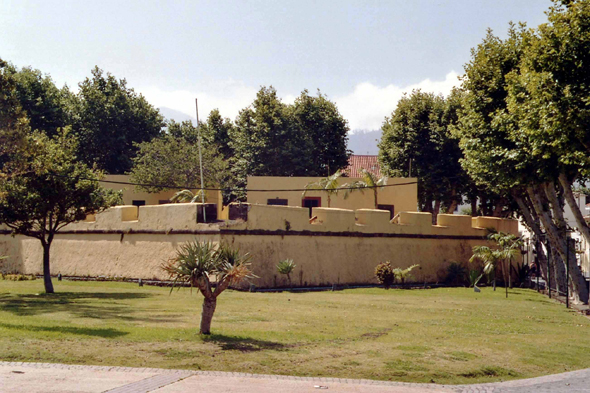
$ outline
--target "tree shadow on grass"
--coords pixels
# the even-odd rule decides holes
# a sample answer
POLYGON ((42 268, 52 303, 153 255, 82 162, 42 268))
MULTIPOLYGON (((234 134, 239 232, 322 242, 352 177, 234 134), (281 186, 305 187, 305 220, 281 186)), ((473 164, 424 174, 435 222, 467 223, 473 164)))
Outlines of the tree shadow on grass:
POLYGON ((128 334, 127 332, 123 332, 112 328, 88 328, 78 327, 56 326, 39 326, 19 325, 15 325, 3 323, 0 323, 0 328, 11 329, 20 331, 39 332, 46 332, 92 336, 106 338, 117 338, 128 334))
POLYGON ((203 341, 209 343, 213 343, 219 346, 222 350, 226 351, 255 352, 268 350, 281 351, 285 351, 293 346, 280 343, 269 341, 253 339, 253 338, 234 336, 229 336, 217 334, 213 334, 209 336, 203 336, 203 341))
POLYGON ((128 321, 151 322, 155 323, 172 322, 176 321, 179 317, 138 316, 134 314, 145 310, 120 301, 149 298, 155 295, 142 293, 124 292, 61 292, 53 294, 41 294, 37 295, 27 294, 11 295, 7 297, 0 297, 0 309, 19 316, 31 316, 50 313, 66 312, 80 318, 113 319, 128 321))

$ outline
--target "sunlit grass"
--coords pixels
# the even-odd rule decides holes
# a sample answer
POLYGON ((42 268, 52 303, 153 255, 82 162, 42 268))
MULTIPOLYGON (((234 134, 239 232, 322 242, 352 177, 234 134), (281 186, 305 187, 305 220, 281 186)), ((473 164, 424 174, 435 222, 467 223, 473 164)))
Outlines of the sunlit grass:
POLYGON ((471 289, 391 290, 374 289, 305 293, 246 293, 227 291, 220 296, 212 327, 213 336, 205 337, 197 335, 202 297, 188 289, 170 292, 168 288, 142 287, 126 283, 56 282, 56 295, 43 295, 42 281, 28 282, 0 281, 0 359, 5 360, 236 371, 257 373, 380 379, 418 382, 459 383, 485 382, 528 377, 590 367, 590 320, 530 290, 511 290, 506 300, 503 292, 484 288, 480 294, 471 289))

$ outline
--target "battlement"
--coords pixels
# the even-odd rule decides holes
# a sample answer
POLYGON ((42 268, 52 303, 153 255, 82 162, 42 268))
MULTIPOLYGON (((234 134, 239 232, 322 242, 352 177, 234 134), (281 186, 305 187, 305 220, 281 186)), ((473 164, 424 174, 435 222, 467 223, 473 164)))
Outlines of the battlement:
MULTIPOLYGON (((389 211, 372 209, 363 209, 353 210, 334 208, 313 208, 310 213, 308 208, 285 206, 242 204, 247 210, 245 220, 231 221, 223 225, 233 230, 301 231, 320 232, 345 232, 461 236, 485 236, 488 229, 518 234, 518 220, 491 217, 476 217, 447 214, 438 214, 438 225, 432 225, 432 214, 427 212, 400 212, 391 221, 389 211)), ((117 206, 94 216, 90 216, 84 221, 69 225, 65 230, 205 230, 219 224, 203 224, 200 214, 202 204, 196 203, 175 204, 143 206, 117 206)))
POLYGON ((353 210, 333 208, 312 208, 311 214, 312 218, 309 217, 309 209, 299 207, 264 205, 247 205, 247 220, 231 225, 231 229, 266 230, 284 230, 326 232, 396 233, 401 234, 432 235, 465 236, 485 236, 488 229, 507 232, 518 235, 518 221, 513 219, 503 219, 492 217, 475 217, 459 215, 443 214, 438 214, 438 225, 432 225, 432 214, 427 212, 401 212, 391 221, 389 211, 372 209, 363 209, 353 210))

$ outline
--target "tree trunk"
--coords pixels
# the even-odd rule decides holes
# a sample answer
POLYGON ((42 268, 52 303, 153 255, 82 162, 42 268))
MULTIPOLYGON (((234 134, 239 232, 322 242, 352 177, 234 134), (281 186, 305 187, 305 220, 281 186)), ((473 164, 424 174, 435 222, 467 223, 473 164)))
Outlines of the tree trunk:
POLYGON ((210 333, 211 324, 214 313, 216 306, 216 297, 205 297, 203 302, 201 319, 200 330, 200 334, 209 335, 210 333))
POLYGON ((502 199, 499 199, 494 206, 494 208, 492 214, 493 217, 501 217, 502 215, 502 211, 504 207, 505 203, 505 201, 502 197, 502 199))
MULTIPOLYGON (((551 189, 546 185, 541 185, 537 193, 531 186, 527 190, 536 211, 541 220, 553 247, 560 255, 563 263, 569 258, 570 263, 569 276, 572 289, 571 293, 575 302, 588 304, 588 290, 585 279, 576 263, 576 259, 575 250, 570 249, 567 254, 567 247, 566 238, 569 239, 565 232, 565 228, 559 228, 553 221, 543 206, 540 195, 542 191, 554 201, 556 200, 555 193, 555 188, 551 189)), ((557 217, 557 222, 563 222, 563 211, 559 212, 560 206, 556 206, 552 203, 553 207, 551 210, 557 217)))
POLYGON ((477 198, 472 198, 471 201, 471 216, 475 217, 476 215, 477 217, 477 198))
POLYGON ((559 181, 563 188, 566 201, 570 207, 572 211, 576 221, 577 227, 580 232, 586 241, 586 242, 590 244, 590 229, 587 224, 582 214, 578 205, 575 200, 572 190, 572 184, 564 173, 559 174, 559 181))
POLYGON ((42 241, 43 251, 43 273, 45 292, 49 294, 54 293, 54 289, 52 283, 50 272, 50 249, 51 243, 45 242, 47 241, 42 241))

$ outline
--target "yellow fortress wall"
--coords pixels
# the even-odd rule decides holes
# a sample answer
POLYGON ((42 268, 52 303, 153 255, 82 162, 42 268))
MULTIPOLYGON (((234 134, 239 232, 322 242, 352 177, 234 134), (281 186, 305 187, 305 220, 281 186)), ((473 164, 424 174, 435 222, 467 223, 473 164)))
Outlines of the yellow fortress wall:
MULTIPOLYGON (((85 221, 69 225, 54 241, 51 252, 52 273, 75 276, 103 276, 151 279, 167 279, 160 265, 173 256, 177 247, 186 241, 197 240, 229 243, 253 255, 252 267, 258 278, 251 281, 258 287, 271 287, 287 285, 285 279, 276 273, 276 265, 281 259, 292 258, 297 266, 292 276, 293 284, 307 286, 342 284, 365 284, 376 283, 373 274, 375 266, 379 263, 388 260, 395 266, 403 268, 418 263, 421 267, 415 270, 414 281, 422 283, 442 281, 448 263, 454 261, 466 263, 470 256, 472 246, 485 243, 486 227, 517 233, 517 221, 480 217, 472 220, 470 216, 438 215, 438 225, 432 226, 430 213, 401 212, 392 224, 389 220, 389 212, 371 209, 357 210, 314 208, 312 214, 318 218, 310 224, 308 208, 259 205, 248 205, 248 221, 223 221, 211 224, 197 223, 198 204, 176 204, 155 206, 118 206, 85 221)), ((0 255, 10 256, 2 265, 2 271, 35 274, 41 273, 42 252, 38 240, 20 236, 10 237, 8 229, 0 227, 0 255)))
MULTIPOLYGON (((283 191, 295 189, 305 189, 306 185, 323 179, 318 177, 276 177, 256 176, 247 178, 247 203, 267 205, 269 199, 288 199, 288 206, 302 206, 302 191, 283 191), (261 192, 254 190, 272 190, 261 192)), ((378 189, 378 204, 394 205, 396 211, 417 211, 417 178, 389 178, 386 187, 378 189)), ((374 192, 370 189, 362 191, 352 191, 345 200, 345 190, 339 191, 337 195, 332 195, 330 207, 343 209, 374 208, 374 192)), ((326 192, 310 190, 304 196, 321 198, 321 207, 328 207, 326 192)), ((362 179, 352 178, 340 178, 338 182, 339 186, 362 179)))

